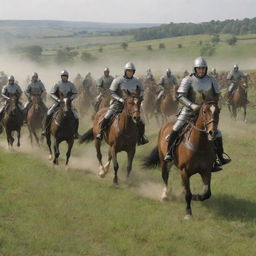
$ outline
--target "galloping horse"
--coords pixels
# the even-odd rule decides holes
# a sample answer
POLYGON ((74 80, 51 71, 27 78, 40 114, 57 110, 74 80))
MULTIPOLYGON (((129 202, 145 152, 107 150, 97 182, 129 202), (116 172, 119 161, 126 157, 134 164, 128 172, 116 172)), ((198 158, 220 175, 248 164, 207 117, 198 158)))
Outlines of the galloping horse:
MULTIPOLYGON (((175 147, 173 152, 174 156, 174 164, 179 168, 183 184, 185 188, 185 198, 187 205, 185 219, 189 219, 192 214, 191 205, 191 200, 203 201, 211 197, 211 191, 210 187, 211 183, 211 172, 216 156, 214 144, 214 139, 216 137, 220 111, 216 102, 210 101, 212 102, 205 102, 201 107, 197 118, 194 125, 193 121, 186 127, 180 140, 180 143, 175 147), (204 184, 204 190, 203 194, 192 194, 190 187, 190 177, 196 173, 200 174, 204 184)), ((166 156, 168 143, 166 139, 172 129, 173 123, 169 122, 161 128, 158 137, 158 145, 152 151, 150 156, 145 159, 144 166, 147 167, 151 167, 160 163, 162 171, 162 177, 165 184, 162 196, 162 200, 168 199, 168 183, 169 171, 171 164, 163 160, 165 155, 166 156)))
POLYGON ((150 117, 153 115, 154 115, 158 123, 159 122, 158 117, 159 116, 155 113, 156 107, 156 88, 155 84, 151 82, 151 83, 148 82, 144 87, 144 98, 142 106, 143 113, 147 122, 149 122, 150 117))
POLYGON ((165 123, 167 122, 167 118, 171 115, 176 114, 178 106, 178 103, 176 99, 176 88, 174 87, 167 91, 166 92, 160 104, 160 111, 162 118, 162 122, 165 123))
POLYGON ((43 123, 43 121, 46 115, 47 109, 43 102, 42 98, 40 95, 36 95, 31 97, 31 106, 28 111, 27 116, 27 124, 28 126, 31 143, 32 145, 33 141, 33 135, 36 140, 36 141, 39 146, 39 138, 37 134, 37 130, 42 129, 43 123))
POLYGON ((85 141, 94 140, 97 153, 97 157, 100 164, 100 169, 99 176, 104 177, 109 170, 110 164, 112 159, 115 174, 114 175, 113 183, 118 184, 118 178, 117 174, 119 166, 117 160, 117 153, 123 151, 127 152, 128 161, 127 170, 127 178, 130 173, 132 168, 132 164, 136 149, 136 144, 138 140, 138 123, 140 119, 140 109, 141 101, 137 95, 132 95, 128 92, 129 96, 125 99, 124 103, 124 107, 122 111, 119 115, 115 117, 112 124, 108 127, 107 131, 104 135, 105 140, 109 146, 108 159, 107 163, 104 166, 102 162, 101 144, 100 140, 96 139, 96 135, 100 132, 100 125, 101 121, 107 110, 106 108, 102 109, 97 113, 93 125, 93 127, 80 137, 80 143, 83 143, 85 141))
POLYGON ((248 87, 247 82, 247 77, 242 77, 244 78, 241 78, 237 87, 234 91, 231 96, 230 103, 228 106, 231 116, 232 117, 236 119, 237 115, 237 109, 243 108, 244 111, 243 120, 246 121, 246 117, 247 101, 247 95, 246 91, 248 87))
POLYGON ((59 109, 54 113, 53 118, 50 124, 49 131, 46 136, 48 148, 49 148, 50 154, 49 159, 51 160, 52 156, 51 143, 51 134, 54 138, 54 158, 53 163, 57 165, 58 165, 58 158, 60 154, 59 149, 59 145, 62 141, 66 141, 68 144, 68 149, 66 155, 66 160, 65 164, 68 165, 69 160, 74 141, 74 137, 73 136, 75 132, 74 129, 74 123, 75 121, 74 116, 72 110, 71 101, 70 97, 63 97, 63 95, 62 94, 60 98, 61 100, 59 105, 59 109))
POLYGON ((7 101, 6 107, 2 121, 4 127, 5 127, 7 138, 8 146, 13 146, 14 139, 12 135, 15 130, 17 133, 17 139, 18 137, 17 145, 19 148, 20 144, 20 135, 21 127, 23 123, 23 114, 21 110, 19 109, 18 104, 18 100, 16 96, 12 96, 14 97, 10 97, 7 101))

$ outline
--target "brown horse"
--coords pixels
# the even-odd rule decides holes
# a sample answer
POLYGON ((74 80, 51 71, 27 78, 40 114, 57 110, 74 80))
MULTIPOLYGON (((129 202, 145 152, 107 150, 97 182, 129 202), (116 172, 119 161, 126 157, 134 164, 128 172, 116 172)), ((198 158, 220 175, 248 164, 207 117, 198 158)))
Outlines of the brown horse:
POLYGON ((150 84, 149 82, 143 87, 145 88, 144 95, 144 99, 142 104, 142 108, 145 119, 148 123, 152 116, 155 116, 156 119, 159 124, 158 116, 155 112, 156 108, 156 86, 155 84, 151 82, 150 84))
POLYGON ((53 159, 52 158, 51 141, 51 134, 54 138, 54 158, 53 163, 58 166, 58 158, 60 154, 59 148, 59 144, 63 141, 66 141, 68 144, 68 149, 66 155, 66 161, 65 163, 67 167, 69 160, 74 141, 74 137, 73 136, 75 132, 74 129, 74 123, 75 121, 71 105, 71 101, 70 97, 66 97, 60 96, 61 101, 59 105, 59 109, 54 113, 53 118, 50 125, 50 132, 48 132, 46 136, 47 142, 48 147, 50 152, 49 160, 53 159))
POLYGON ((164 96, 160 104, 160 111, 162 119, 162 123, 166 123, 168 119, 169 116, 176 114, 178 106, 178 103, 176 99, 176 92, 177 88, 175 87, 174 87, 168 91, 166 91, 164 96))
POLYGON ((17 145, 19 148, 20 144, 20 135, 21 127, 23 123, 23 112, 19 109, 18 105, 18 101, 17 97, 13 96, 14 97, 10 97, 7 101, 6 108, 3 117, 2 122, 4 127, 5 127, 7 138, 8 146, 13 146, 14 139, 13 136, 13 132, 16 131, 17 133, 17 140, 18 138, 17 145))
POLYGON ((235 119, 237 118, 237 110, 241 108, 243 108, 243 121, 247 122, 246 121, 247 102, 247 93, 246 91, 248 87, 247 82, 247 77, 243 77, 245 78, 241 78, 237 87, 234 91, 231 96, 230 103, 228 106, 231 116, 232 117, 235 119))
POLYGON ((41 95, 31 96, 31 106, 28 111, 27 116, 27 124, 28 126, 31 143, 32 145, 33 141, 33 135, 38 145, 40 144, 39 141, 39 137, 37 134, 37 132, 38 130, 43 128, 43 121, 46 115, 47 109, 43 102, 41 95))
MULTIPOLYGON (((174 149, 174 163, 180 170, 182 181, 185 188, 185 198, 187 205, 185 219, 187 219, 192 215, 191 204, 191 200, 203 201, 211 197, 211 191, 210 187, 211 183, 211 172, 216 156, 214 145, 214 140, 216 136, 219 117, 219 109, 216 102, 207 102, 202 105, 195 123, 190 123, 184 130, 179 144, 174 149), (190 188, 190 177, 196 173, 200 174, 204 184, 204 190, 203 194, 192 194, 190 188)), ((164 200, 168 199, 168 183, 169 171, 171 164, 163 160, 167 152, 168 143, 166 139, 172 129, 173 123, 169 122, 161 128, 158 137, 158 146, 152 151, 150 156, 145 159, 144 166, 147 167, 151 167, 160 163, 162 171, 162 176, 165 186, 163 191, 162 198, 164 200)))
POLYGON ((96 135, 100 132, 100 125, 101 121, 107 110, 106 108, 102 109, 97 113, 93 124, 93 128, 87 131, 80 139, 80 143, 94 139, 97 155, 98 160, 100 164, 100 169, 99 176, 104 177, 109 170, 110 164, 112 159, 115 174, 113 180, 114 184, 118 184, 118 178, 117 174, 119 166, 117 160, 117 153, 123 151, 127 152, 128 161, 127 170, 127 178, 130 173, 132 168, 132 164, 136 149, 136 145, 138 140, 138 123, 140 119, 140 108, 141 102, 135 94, 135 96, 129 95, 124 102, 124 107, 122 111, 114 120, 112 124, 108 127, 107 131, 104 135, 105 140, 109 146, 108 159, 107 163, 104 166, 102 162, 101 144, 100 140, 96 139, 96 135))

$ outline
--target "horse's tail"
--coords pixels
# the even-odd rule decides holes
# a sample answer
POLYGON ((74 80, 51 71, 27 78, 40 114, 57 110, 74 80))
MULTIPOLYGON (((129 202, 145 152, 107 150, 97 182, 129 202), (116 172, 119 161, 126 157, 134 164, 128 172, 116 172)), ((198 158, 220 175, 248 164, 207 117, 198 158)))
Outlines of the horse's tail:
POLYGON ((154 147, 149 156, 145 157, 143 161, 143 167, 146 168, 152 168, 157 167, 160 163, 159 153, 158 150, 158 146, 157 146, 155 147, 154 147))
POLYGON ((89 130, 84 133, 84 134, 80 136, 79 140, 79 144, 81 144, 85 142, 89 142, 93 140, 94 139, 93 132, 93 128, 90 128, 89 130))

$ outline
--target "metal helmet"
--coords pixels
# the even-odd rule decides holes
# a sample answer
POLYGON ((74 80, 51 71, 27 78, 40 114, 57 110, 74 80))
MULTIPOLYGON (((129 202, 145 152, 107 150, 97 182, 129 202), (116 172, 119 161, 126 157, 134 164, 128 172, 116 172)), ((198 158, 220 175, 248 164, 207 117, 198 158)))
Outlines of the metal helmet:
POLYGON ((206 60, 202 57, 200 56, 201 57, 197 57, 194 61, 194 69, 199 67, 203 67, 207 68, 208 67, 207 64, 206 60))
POLYGON ((166 75, 170 75, 171 73, 171 72, 170 68, 167 68, 166 71, 166 75))
POLYGON ((236 63, 233 67, 234 70, 238 70, 239 68, 237 64, 236 63))
POLYGON ((134 64, 135 63, 130 62, 126 63, 126 64, 124 68, 126 70, 134 70, 135 72, 136 69, 134 64))
POLYGON ((8 77, 8 81, 15 81, 15 79, 13 75, 12 75, 8 77))
POLYGON ((215 73, 216 71, 216 69, 214 68, 212 68, 212 73, 215 73))
POLYGON ((38 73, 36 72, 35 71, 32 75, 32 79, 34 77, 38 78, 38 73))
POLYGON ((69 74, 66 70, 62 70, 64 71, 61 71, 60 75, 63 76, 67 76, 68 78, 69 74))
POLYGON ((151 73, 151 68, 148 68, 147 71, 147 73, 151 73))
POLYGON ((110 72, 109 68, 107 67, 105 67, 104 72, 110 72))

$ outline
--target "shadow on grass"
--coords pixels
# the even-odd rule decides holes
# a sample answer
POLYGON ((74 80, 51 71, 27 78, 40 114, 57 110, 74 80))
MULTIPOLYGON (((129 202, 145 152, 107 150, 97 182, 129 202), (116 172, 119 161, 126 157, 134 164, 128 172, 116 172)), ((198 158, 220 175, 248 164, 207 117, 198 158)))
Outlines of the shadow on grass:
POLYGON ((238 198, 233 197, 235 196, 222 194, 221 195, 217 195, 212 197, 209 201, 202 204, 217 215, 224 218, 231 220, 251 221, 255 221, 256 219, 256 202, 251 201, 246 199, 238 198))

